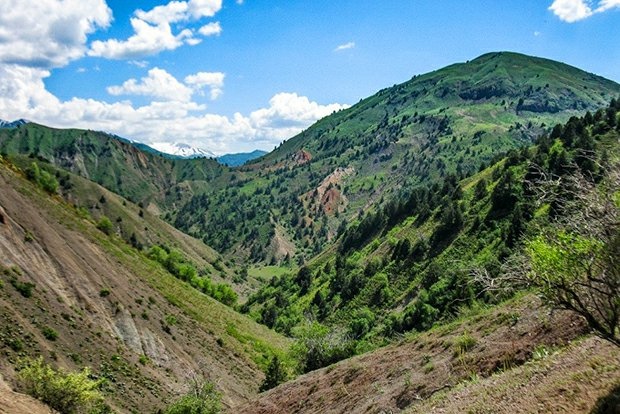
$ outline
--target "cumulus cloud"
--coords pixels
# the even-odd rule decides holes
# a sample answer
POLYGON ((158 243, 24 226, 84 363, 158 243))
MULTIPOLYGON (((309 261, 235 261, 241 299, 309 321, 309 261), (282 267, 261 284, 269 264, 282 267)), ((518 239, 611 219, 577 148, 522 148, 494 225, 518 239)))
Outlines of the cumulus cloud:
POLYGON ((210 90, 210 97, 213 101, 222 95, 223 90, 225 74, 221 72, 199 72, 195 74, 187 76, 184 80, 186 84, 194 88, 195 90, 200 91, 207 86, 210 90))
POLYGON ((342 51, 354 48, 355 46, 355 42, 347 42, 349 43, 342 44, 336 47, 334 50, 336 52, 342 51))
POLYGON ((595 14, 604 12, 614 8, 620 7, 620 0, 600 0, 595 8, 591 8, 591 2, 584 0, 554 0, 549 9, 550 10, 563 21, 570 23, 576 22, 587 18, 595 14))
POLYGON ((322 105, 296 93, 279 93, 273 96, 265 107, 245 115, 240 113, 229 116, 208 113, 205 106, 192 101, 188 96, 203 88, 219 85, 220 75, 223 84, 224 75, 199 73, 185 77, 184 84, 159 68, 152 68, 142 79, 131 79, 116 87, 111 87, 111 92, 121 95, 135 94, 153 97, 160 100, 138 107, 127 100, 110 103, 89 99, 74 98, 63 102, 46 90, 43 80, 50 75, 49 71, 33 68, 0 65, 0 114, 3 119, 25 118, 54 127, 63 128, 74 127, 106 131, 146 143, 161 142, 184 142, 193 146, 205 148, 219 154, 257 149, 271 149, 283 140, 293 136, 319 119, 333 112, 347 107, 347 105, 334 104, 322 105))
POLYGON ((157 54, 166 50, 173 50, 183 45, 197 45, 201 40, 195 37, 193 29, 185 27, 175 34, 172 28, 173 24, 179 25, 204 18, 214 16, 222 7, 222 0, 191 0, 187 1, 172 1, 164 5, 157 6, 147 11, 137 9, 130 21, 134 34, 125 40, 111 39, 103 41, 99 40, 92 42, 88 55, 113 59, 136 59, 157 54))
POLYGON ((180 82, 165 70, 156 67, 148 70, 148 76, 144 77, 139 81, 135 79, 129 79, 119 86, 111 86, 107 88, 108 93, 115 96, 122 95, 139 95, 152 97, 158 99, 186 102, 190 101, 192 94, 192 90, 188 87, 180 82))
POLYGON ((112 18, 112 12, 104 0, 42 0, 31 2, 26 8, 22 0, 1 0, 0 5, 0 61, 4 65, 17 65, 47 69, 63 66, 74 60, 83 56, 86 49, 87 36, 99 28, 105 28, 110 25, 112 18))
POLYGON ((212 22, 205 25, 203 26, 197 31, 204 36, 218 36, 222 33, 222 28, 219 22, 212 22))
MULTIPOLYGON (((271 149, 283 139, 291 137, 320 118, 347 106, 337 104, 323 105, 293 93, 276 93, 265 107, 246 114, 237 113, 231 116, 208 113, 205 105, 195 102, 192 97, 207 92, 212 100, 221 95, 224 87, 225 74, 220 72, 197 72, 179 80, 162 68, 152 68, 141 78, 129 79, 121 84, 110 86, 106 91, 122 100, 114 102, 77 98, 61 100, 46 89, 45 81, 54 69, 84 56, 87 51, 87 37, 97 29, 110 26, 112 15, 104 0, 38 0, 25 9, 17 0, 3 0, 0 4, 0 119, 24 118, 54 127, 63 128, 73 127, 106 131, 147 143, 158 142, 183 142, 219 153, 257 149, 271 149), (150 104, 136 105, 130 99, 131 95, 152 98, 150 104)), ((182 27, 185 23, 212 16, 221 8, 221 0, 193 0, 171 2, 161 7, 133 14, 134 35, 126 40, 110 40, 91 44, 90 54, 114 58, 131 57, 130 65, 147 66, 148 62, 136 59, 155 50, 175 47, 196 39, 188 28, 173 33, 172 27, 182 27)), ((96 65, 89 70, 100 70, 96 65)))

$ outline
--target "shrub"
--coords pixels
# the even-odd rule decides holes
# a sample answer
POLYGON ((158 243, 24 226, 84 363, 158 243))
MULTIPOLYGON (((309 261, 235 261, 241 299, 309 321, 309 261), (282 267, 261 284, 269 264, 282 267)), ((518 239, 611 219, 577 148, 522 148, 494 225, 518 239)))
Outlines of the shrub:
POLYGON ((22 282, 18 280, 19 279, 13 277, 10 281, 11 284, 23 297, 28 298, 32 297, 33 291, 35 287, 35 284, 28 282, 22 282))
POLYGON ((99 390, 104 380, 92 380, 90 369, 86 368, 79 372, 66 372, 56 370, 45 363, 41 357, 37 359, 26 359, 21 361, 21 366, 18 372, 18 379, 23 390, 34 398, 38 399, 59 412, 69 414, 85 412, 96 413, 106 412, 102 394, 99 390))
POLYGON ((477 344, 477 340, 467 332, 465 332, 454 341, 454 347, 457 354, 461 355, 466 352, 473 348, 477 344))
POLYGON ((46 326, 44 327, 43 327, 41 332, 45 338, 51 341, 55 341, 58 337, 58 333, 53 328, 46 326))
POLYGON ((261 385, 259 391, 262 392, 268 390, 277 386, 285 381, 287 376, 285 368, 276 354, 269 363, 267 370, 265 379, 261 385))
POLYGON ((166 414, 217 414, 221 412, 221 395, 212 383, 208 382, 201 383, 200 381, 194 380, 188 393, 171 404, 164 412, 166 414))
POLYGON ((111 234, 113 230, 113 225, 109 218, 105 216, 102 216, 98 222, 97 224, 97 228, 107 235, 111 234))

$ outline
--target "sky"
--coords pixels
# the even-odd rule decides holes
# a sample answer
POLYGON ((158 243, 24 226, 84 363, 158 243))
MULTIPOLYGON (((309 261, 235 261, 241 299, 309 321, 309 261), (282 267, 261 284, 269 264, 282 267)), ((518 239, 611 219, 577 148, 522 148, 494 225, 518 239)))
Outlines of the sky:
POLYGON ((270 150, 330 113, 348 107, 379 90, 453 63, 464 62, 491 51, 512 51, 558 60, 620 82, 620 0, 337 0, 1 0, 0 5, 0 119, 11 120, 22 118, 58 128, 73 127, 105 131, 158 147, 162 143, 184 143, 220 154, 258 149, 270 150))

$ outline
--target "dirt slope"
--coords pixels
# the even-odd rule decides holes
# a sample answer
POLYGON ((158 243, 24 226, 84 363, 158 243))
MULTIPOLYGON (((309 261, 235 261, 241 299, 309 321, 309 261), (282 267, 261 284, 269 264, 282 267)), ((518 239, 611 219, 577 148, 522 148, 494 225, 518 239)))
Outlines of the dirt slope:
POLYGON ((620 386, 620 349, 598 338, 590 337, 555 353, 541 356, 542 360, 530 362, 520 367, 477 381, 466 382, 453 391, 441 393, 414 407, 409 413, 489 413, 533 413, 537 412, 554 413, 590 413, 597 404, 601 407, 599 413, 620 413, 620 399, 605 404, 606 397, 616 388, 620 386))
POLYGON ((108 402, 120 412, 152 412, 183 391, 188 373, 200 372, 214 381, 224 396, 224 404, 229 407, 249 399, 257 390, 263 376, 257 365, 269 349, 283 349, 287 343, 283 338, 180 282, 115 236, 109 237, 98 231, 91 222, 80 218, 61 200, 47 195, 4 166, 0 165, 0 312, 0 372, 11 384, 14 377, 13 365, 21 355, 40 355, 60 367, 75 369, 86 365, 109 380, 108 402), (28 282, 32 285, 28 296, 28 282))
MULTIPOLYGON (((452 396, 451 391, 464 382, 485 378, 500 372, 510 373, 535 355, 546 355, 556 347, 565 345, 587 331, 581 320, 566 312, 551 312, 541 307, 538 299, 528 296, 496 308, 405 340, 401 344, 389 346, 305 375, 259 396, 256 400, 233 412, 250 413, 395 413, 410 410, 414 412, 432 412, 435 407, 428 399, 442 392, 449 396, 440 401, 445 412, 467 412, 467 403, 459 404, 459 394, 452 396)), ((584 412, 616 382, 620 381, 620 367, 617 359, 618 351, 594 339, 589 339, 573 346, 555 362, 539 366, 538 375, 548 379, 547 383, 540 381, 541 387, 548 383, 566 383, 566 389, 573 393, 572 401, 579 407, 575 412, 584 412), (604 361, 610 357, 616 358, 616 362, 605 365, 606 375, 598 375, 587 368, 597 354, 604 361), (588 387, 600 390, 580 397, 581 384, 573 386, 573 375, 588 375, 588 387), (564 364, 561 370, 555 364, 564 364)), ((526 399, 520 393, 519 382, 511 382, 500 375, 480 381, 475 389, 479 394, 469 402, 486 401, 488 411, 473 412, 495 412, 493 396, 511 396, 512 400, 498 408, 499 412, 508 412, 526 399), (496 388, 489 399, 483 400, 485 385, 496 388)), ((529 407, 538 412, 534 397, 529 407)))
POLYGON ((7 384, 0 375, 0 414, 15 414, 19 413, 40 414, 52 414, 56 412, 50 409, 50 408, 29 396, 15 392, 7 384))

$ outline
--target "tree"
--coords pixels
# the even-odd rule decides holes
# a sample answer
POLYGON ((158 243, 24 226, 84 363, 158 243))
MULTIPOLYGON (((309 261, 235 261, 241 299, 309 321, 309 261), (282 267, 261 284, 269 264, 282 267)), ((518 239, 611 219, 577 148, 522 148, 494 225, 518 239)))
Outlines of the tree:
POLYGON ((602 337, 620 346, 620 205, 618 197, 620 190, 620 165, 616 164, 611 166, 603 180, 597 185, 578 172, 567 177, 564 181, 562 192, 568 195, 558 202, 561 214, 550 229, 527 243, 526 251, 530 259, 531 267, 530 279, 541 291, 546 299, 551 303, 576 312, 585 318, 590 326, 602 337))
POLYGON ((55 369, 43 361, 42 357, 35 359, 25 359, 21 361, 21 366, 18 372, 18 379, 23 390, 28 394, 36 398, 58 411, 66 414, 87 412, 92 413, 106 412, 106 407, 100 389, 105 380, 93 380, 90 369, 86 368, 79 372, 67 372, 55 369))
POLYGON ((582 316, 597 334, 620 347, 620 164, 610 165, 601 181, 597 184, 579 172, 561 177, 544 176, 535 183, 539 203, 543 205, 556 204, 559 212, 551 222, 538 229, 538 235, 526 242, 523 254, 517 254, 507 262, 497 278, 492 277, 484 269, 472 271, 473 281, 482 285, 488 290, 502 290, 532 285, 541 293, 546 303, 552 306, 571 310, 582 316))
POLYGON ((259 391, 262 392, 273 388, 287 380, 286 379, 287 375, 284 367, 277 355, 274 355, 269 364, 266 375, 265 379, 261 385, 259 391))

